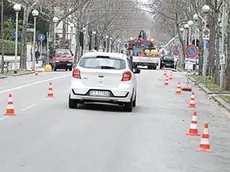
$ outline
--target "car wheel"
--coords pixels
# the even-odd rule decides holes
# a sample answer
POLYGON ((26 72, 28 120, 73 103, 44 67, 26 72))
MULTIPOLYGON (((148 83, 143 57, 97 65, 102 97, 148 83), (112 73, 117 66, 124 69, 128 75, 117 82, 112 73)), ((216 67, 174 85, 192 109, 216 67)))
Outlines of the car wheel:
POLYGON ((69 68, 69 71, 72 71, 72 68, 69 68))
POLYGON ((72 109, 77 108, 78 102, 77 100, 73 99, 70 98, 70 95, 69 98, 69 108, 72 109))
POLYGON ((132 100, 128 103, 125 103, 125 107, 124 108, 126 112, 132 112, 133 105, 133 101, 132 100))
POLYGON ((156 70, 156 66, 155 66, 151 68, 154 70, 156 70))
POLYGON ((57 68, 55 67, 52 69, 55 71, 57 71, 57 68))

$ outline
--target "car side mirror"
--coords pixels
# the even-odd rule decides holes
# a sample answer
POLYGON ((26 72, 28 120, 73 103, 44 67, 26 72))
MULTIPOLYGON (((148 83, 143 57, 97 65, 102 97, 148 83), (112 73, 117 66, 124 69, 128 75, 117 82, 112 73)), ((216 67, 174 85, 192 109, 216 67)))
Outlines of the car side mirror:
POLYGON ((134 68, 133 71, 134 74, 139 74, 141 70, 138 68, 134 68))

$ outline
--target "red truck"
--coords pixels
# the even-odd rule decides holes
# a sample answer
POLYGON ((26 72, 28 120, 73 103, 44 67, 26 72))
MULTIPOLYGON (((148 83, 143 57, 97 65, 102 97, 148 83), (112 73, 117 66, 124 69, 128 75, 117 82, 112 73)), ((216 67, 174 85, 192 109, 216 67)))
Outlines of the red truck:
POLYGON ((50 60, 50 62, 49 62, 52 67, 52 68, 55 72, 57 69, 65 69, 67 72, 67 70, 72 71, 73 64, 73 60, 74 58, 73 54, 70 49, 66 48, 57 48, 53 50, 52 56, 50 60))

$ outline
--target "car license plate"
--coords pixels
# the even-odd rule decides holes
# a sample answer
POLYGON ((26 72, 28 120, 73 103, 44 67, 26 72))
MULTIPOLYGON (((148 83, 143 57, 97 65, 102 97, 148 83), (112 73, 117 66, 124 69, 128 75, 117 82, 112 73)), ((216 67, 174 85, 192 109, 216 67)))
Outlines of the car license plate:
POLYGON ((71 64, 66 64, 69 66, 71 66, 71 64))
POLYGON ((110 96, 110 92, 106 91, 90 91, 90 96, 95 96, 108 97, 110 96))

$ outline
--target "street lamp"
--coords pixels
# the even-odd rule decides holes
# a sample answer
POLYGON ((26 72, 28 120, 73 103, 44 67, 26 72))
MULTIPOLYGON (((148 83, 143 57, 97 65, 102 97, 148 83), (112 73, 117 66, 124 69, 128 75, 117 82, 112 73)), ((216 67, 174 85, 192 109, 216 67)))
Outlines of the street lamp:
POLYGON ((87 27, 83 27, 82 29, 83 37, 83 42, 82 51, 82 55, 83 55, 85 51, 84 52, 85 46, 85 34, 87 29, 85 28, 87 27))
MULTIPOLYGON (((207 40, 205 39, 204 40, 203 58, 203 72, 202 70, 203 78, 204 82, 206 78, 207 64, 207 60, 208 54, 207 50, 208 51, 206 47, 207 40)), ((205 13, 204 20, 204 28, 206 31, 207 27, 207 14, 210 10, 210 7, 208 5, 204 5, 202 8, 202 12, 205 13)))
POLYGON ((33 44, 33 52, 32 65, 32 69, 35 70, 35 51, 36 37, 36 21, 37 17, 39 14, 39 13, 35 8, 32 12, 32 16, 34 17, 34 29, 33 44))
POLYGON ((96 45, 96 31, 94 31, 92 32, 93 36, 93 48, 95 51, 96 45))
POLYGON ((110 38, 110 52, 112 52, 112 42, 113 38, 111 36, 110 38))
POLYGON ((55 49, 56 45, 56 23, 58 22, 59 18, 57 17, 53 17, 54 29, 54 35, 53 44, 54 44, 53 46, 55 49))
POLYGON ((16 15, 16 23, 15 38, 15 68, 14 73, 17 73, 17 54, 18 46, 17 48, 18 42, 18 16, 19 12, 21 9, 21 5, 19 4, 15 4, 13 7, 14 11, 15 9, 16 15))
POLYGON ((110 36, 106 35, 106 52, 109 52, 109 37, 110 36))
POLYGON ((187 31, 189 27, 189 25, 187 24, 184 25, 185 31, 185 46, 189 45, 188 44, 188 40, 187 42, 188 37, 187 36, 187 31))
POLYGON ((195 21, 198 21, 199 19, 198 14, 194 14, 193 17, 194 22, 195 21))
POLYGON ((202 8, 202 10, 204 13, 208 13, 210 11, 210 7, 208 5, 204 5, 202 8))
POLYGON ((188 23, 187 25, 186 23, 184 26, 185 29, 188 29, 189 27, 188 23))
POLYGON ((195 20, 195 46, 197 46, 197 22, 199 19, 198 14, 194 14, 193 17, 194 22, 195 20))
POLYGON ((192 29, 193 21, 191 20, 188 21, 189 29, 189 44, 191 44, 191 39, 192 29))
POLYGON ((73 29, 74 25, 75 24, 71 23, 69 24, 71 29, 70 42, 71 46, 70 44, 72 50, 72 43, 73 33, 73 29))
POLYGON ((219 62, 221 67, 220 72, 220 89, 223 89, 224 88, 225 78, 225 64, 226 66, 225 57, 225 39, 226 29, 227 19, 226 21, 227 17, 227 2, 224 0, 222 5, 223 7, 222 12, 221 29, 222 36, 221 37, 221 48, 220 46, 221 51, 220 62, 219 62))

